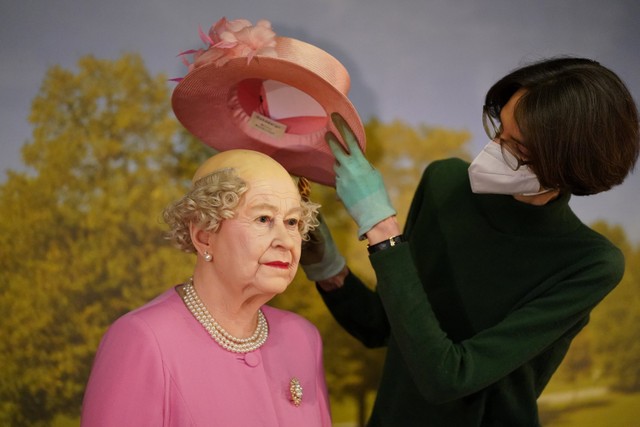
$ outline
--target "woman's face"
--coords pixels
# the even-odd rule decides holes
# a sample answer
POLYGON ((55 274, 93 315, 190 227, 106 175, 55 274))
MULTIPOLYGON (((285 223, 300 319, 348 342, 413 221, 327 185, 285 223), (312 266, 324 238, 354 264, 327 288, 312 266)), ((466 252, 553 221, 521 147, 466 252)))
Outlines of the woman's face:
POLYGON ((523 141, 522 135, 515 119, 515 109, 517 104, 520 99, 526 92, 524 89, 520 89, 511 97, 501 110, 500 114, 501 130, 497 143, 499 143, 517 158, 525 162, 528 160, 529 155, 526 147, 523 141))
POLYGON ((299 230, 299 224, 301 216, 301 204, 299 192, 290 177, 284 174, 278 174, 269 178, 247 179, 249 189, 242 197, 234 218, 223 220, 218 231, 210 235, 210 253, 213 257, 212 265, 221 284, 231 287, 230 292, 239 292, 243 295, 262 294, 273 295, 283 292, 292 281, 297 271, 301 250, 301 234, 299 230))

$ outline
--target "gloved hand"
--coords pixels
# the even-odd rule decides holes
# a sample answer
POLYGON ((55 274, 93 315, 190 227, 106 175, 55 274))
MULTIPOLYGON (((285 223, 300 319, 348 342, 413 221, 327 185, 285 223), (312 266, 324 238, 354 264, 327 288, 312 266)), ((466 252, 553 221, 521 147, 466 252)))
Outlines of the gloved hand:
POLYGON ((375 225, 383 220, 396 214, 395 210, 391 204, 380 173, 366 159, 351 129, 342 117, 335 112, 330 116, 348 148, 349 154, 345 152, 333 133, 329 132, 324 136, 337 161, 334 169, 336 173, 336 191, 347 210, 358 225, 358 235, 361 239, 375 225))
POLYGON ((309 232, 309 240, 302 243, 302 251, 300 260, 300 264, 308 279, 316 282, 328 279, 336 275, 343 269, 346 264, 344 257, 340 254, 333 240, 330 232, 322 216, 318 214, 319 225, 313 230, 309 232))

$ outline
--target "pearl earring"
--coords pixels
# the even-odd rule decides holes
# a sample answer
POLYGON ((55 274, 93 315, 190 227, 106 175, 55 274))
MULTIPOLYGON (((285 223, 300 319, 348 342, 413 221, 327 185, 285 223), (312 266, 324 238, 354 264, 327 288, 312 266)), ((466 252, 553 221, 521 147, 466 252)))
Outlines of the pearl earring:
POLYGON ((206 250, 203 255, 204 260, 207 262, 211 262, 213 258, 211 254, 209 254, 206 250))

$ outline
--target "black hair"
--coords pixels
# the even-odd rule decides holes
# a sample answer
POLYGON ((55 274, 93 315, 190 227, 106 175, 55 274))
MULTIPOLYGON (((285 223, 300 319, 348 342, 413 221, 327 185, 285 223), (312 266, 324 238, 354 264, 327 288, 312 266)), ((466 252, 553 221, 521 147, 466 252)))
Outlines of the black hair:
POLYGON ((623 182, 636 163, 640 147, 638 112, 632 96, 623 82, 615 73, 591 59, 570 57, 561 57, 548 59, 519 68, 502 78, 491 87, 485 96, 485 109, 494 119, 500 121, 500 110, 518 90, 523 89, 524 93, 515 107, 515 118, 529 155, 530 166, 544 188, 556 188, 577 195, 586 195, 599 193, 623 182))

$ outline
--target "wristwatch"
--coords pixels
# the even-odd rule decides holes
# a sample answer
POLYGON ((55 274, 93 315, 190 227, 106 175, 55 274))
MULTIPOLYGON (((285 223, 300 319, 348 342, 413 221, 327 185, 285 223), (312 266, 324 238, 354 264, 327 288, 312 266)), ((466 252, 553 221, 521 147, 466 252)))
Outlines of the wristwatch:
POLYGON ((373 254, 373 253, 381 251, 394 246, 398 244, 406 241, 403 235, 398 235, 385 240, 380 242, 373 245, 368 245, 367 248, 369 254, 373 254))

